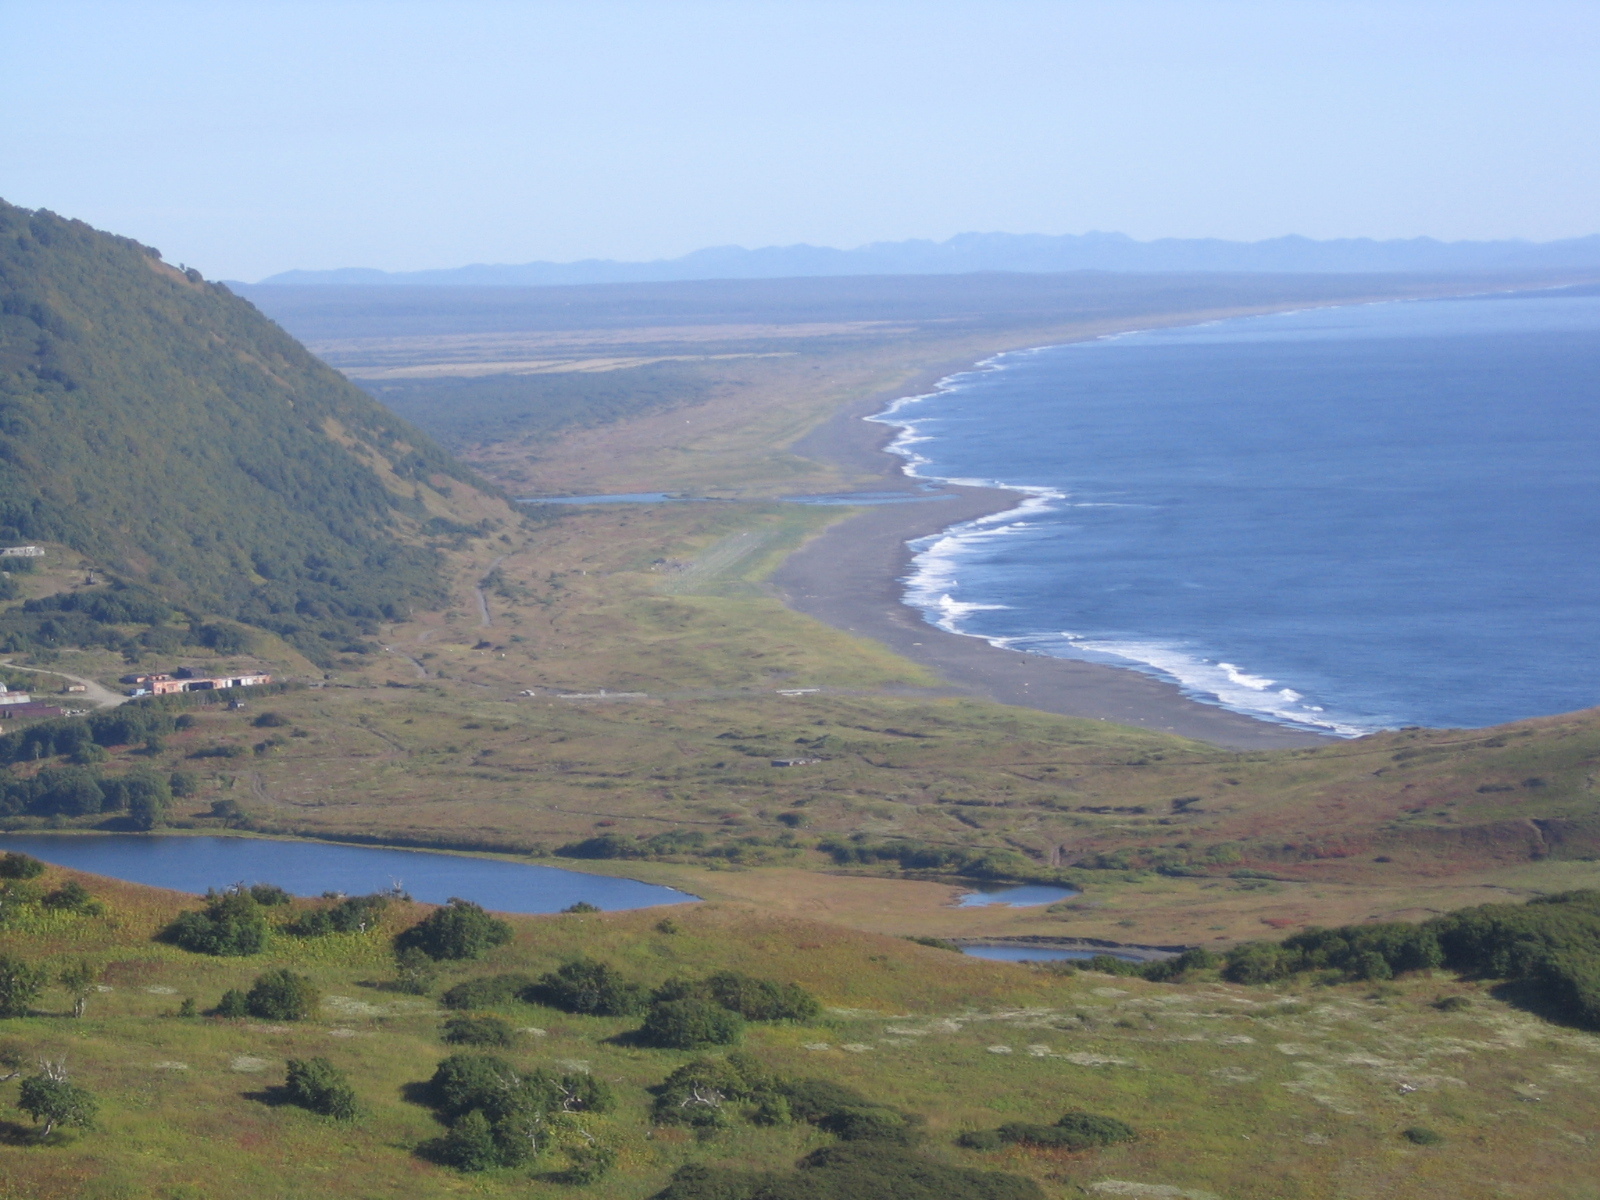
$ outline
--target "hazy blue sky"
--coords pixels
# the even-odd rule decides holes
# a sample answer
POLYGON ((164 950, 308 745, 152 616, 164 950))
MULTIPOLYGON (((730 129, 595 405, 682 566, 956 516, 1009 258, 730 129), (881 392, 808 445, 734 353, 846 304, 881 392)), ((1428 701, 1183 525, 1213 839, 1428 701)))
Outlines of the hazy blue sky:
POLYGON ((251 279, 283 269, 358 265, 397 269, 550 259, 663 257, 714 244, 856 244, 974 230, 1259 238, 1277 234, 1551 238, 1600 232, 1600 4, 1534 0, 1214 3, 1209 0, 866 0, 801 2, 384 0, 0 1, 0 197, 130 234, 213 276, 251 279))

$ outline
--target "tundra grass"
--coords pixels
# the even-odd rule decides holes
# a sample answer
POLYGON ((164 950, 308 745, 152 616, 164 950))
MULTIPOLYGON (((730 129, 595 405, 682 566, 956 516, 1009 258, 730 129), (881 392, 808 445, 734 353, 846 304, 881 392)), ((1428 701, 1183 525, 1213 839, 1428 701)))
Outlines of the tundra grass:
MULTIPOLYGON (((426 998, 388 991, 387 937, 423 910, 397 906, 381 931, 302 942, 280 934, 262 956, 208 959, 148 940, 186 901, 172 894, 78 876, 110 905, 106 918, 60 917, 6 931, 7 951, 54 966, 85 957, 104 970, 84 1019, 65 1017, 66 996, 46 994, 35 1016, 0 1021, 0 1046, 24 1060, 58 1059, 102 1101, 99 1127, 38 1142, 21 1114, 0 1127, 0 1196, 62 1198, 500 1196, 646 1197, 687 1161, 779 1169, 830 1138, 807 1127, 767 1129, 739 1124, 704 1141, 647 1123, 648 1087, 690 1056, 618 1042, 637 1020, 577 1017, 513 1001, 498 1010, 522 1031, 509 1055, 520 1066, 591 1071, 617 1089, 617 1112, 585 1119, 588 1133, 620 1152, 614 1175, 582 1190, 549 1180, 552 1165, 463 1176, 416 1153, 442 1131, 415 1093, 449 1049, 439 1039, 438 992, 458 979, 499 971, 543 972, 578 952, 606 960, 645 984, 726 967, 808 986, 829 1006, 814 1024, 752 1026, 745 1048, 784 1073, 832 1079, 927 1117, 926 1152, 958 1162, 1034 1176, 1051 1197, 1110 1194, 1293 1198, 1593 1196, 1594 1083, 1600 1076, 1600 1038, 1544 1023, 1478 988, 1438 973, 1385 984, 1267 990, 1200 981, 1179 986, 998 964, 803 919, 762 916, 718 904, 674 909, 665 933, 659 912, 513 918, 517 938, 479 963, 451 965, 426 998), (1118 1116, 1140 1131, 1138 1142, 1086 1153, 956 1150, 955 1135, 1008 1121, 1045 1122, 1072 1108, 1118 1116), (206 1004, 279 964, 310 974, 325 995, 320 1012, 302 1024, 174 1016, 184 997, 206 1004), (367 1114, 348 1126, 276 1102, 287 1057, 326 1056, 349 1075, 367 1114), (1421 1125, 1443 1136, 1440 1145, 1416 1146, 1400 1134, 1421 1125), (1446 995, 1467 997, 1467 1007, 1443 1012, 1433 1003, 1446 995)), ((0 1104, 14 1104, 14 1083, 0 1086, 0 1104)))

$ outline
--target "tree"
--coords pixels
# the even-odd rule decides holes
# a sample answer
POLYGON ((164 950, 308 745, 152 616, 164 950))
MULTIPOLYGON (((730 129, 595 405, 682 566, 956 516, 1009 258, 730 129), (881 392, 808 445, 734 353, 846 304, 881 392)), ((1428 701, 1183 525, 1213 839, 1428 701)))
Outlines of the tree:
POLYGON ((129 820, 135 829, 145 831, 153 830, 164 821, 173 797, 169 780, 146 772, 126 777, 125 792, 129 820))
POLYGON ((354 1091, 344 1075, 326 1058, 319 1056, 308 1060, 290 1059, 287 1065, 286 1091, 291 1102, 315 1112, 343 1121, 351 1121, 361 1114, 354 1091))
POLYGON ((675 1049, 698 1049, 712 1046, 736 1044, 742 1037, 745 1021, 740 1015, 713 1002, 692 998, 657 1002, 651 1007, 639 1032, 640 1040, 651 1046, 675 1049))
POLYGON ((41 1140, 47 1137, 59 1126, 88 1128, 92 1126, 99 1107, 92 1093, 68 1080, 63 1063, 43 1063, 41 1073, 23 1080, 17 1106, 29 1114, 32 1119, 43 1127, 40 1133, 41 1140))
POLYGON ((220 1017, 237 1019, 250 1015, 245 991, 238 989, 228 989, 223 994, 212 1014, 220 1017))
POLYGON ((491 948, 508 943, 514 932, 509 924, 489 914, 477 904, 457 898, 451 898, 446 905, 436 910, 416 925, 402 932, 396 939, 396 950, 419 949, 435 960, 458 960, 479 958, 491 948))
POLYGON ((245 997, 248 1014, 266 1020, 289 1021, 302 1020, 312 1015, 320 1003, 320 993, 308 978, 285 969, 278 969, 259 975, 245 997))
POLYGON ((87 961, 80 961, 63 969, 57 977, 59 984, 73 997, 73 1016, 80 1019, 84 1014, 88 997, 95 988, 100 972, 87 961))
POLYGON ((214 891, 208 893, 206 909, 202 912, 191 912, 180 915, 166 930, 165 937, 186 950, 220 956, 244 956, 259 953, 266 947, 269 935, 268 926, 260 905, 247 889, 237 886, 221 893, 214 891))
POLYGON ((455 1122, 438 1146, 437 1157, 446 1164, 464 1171, 481 1171, 500 1165, 502 1158, 501 1151, 489 1121, 481 1111, 474 1109, 465 1114, 455 1122))
POLYGON ((580 956, 564 964, 555 971, 542 976, 528 992, 529 997, 566 1012, 603 1016, 627 1016, 643 1011, 649 995, 642 986, 628 981, 614 968, 608 964, 580 956))
POLYGON ((0 1018, 19 1017, 27 1016, 33 1003, 47 984, 49 977, 45 969, 34 967, 12 955, 0 954, 0 1018))

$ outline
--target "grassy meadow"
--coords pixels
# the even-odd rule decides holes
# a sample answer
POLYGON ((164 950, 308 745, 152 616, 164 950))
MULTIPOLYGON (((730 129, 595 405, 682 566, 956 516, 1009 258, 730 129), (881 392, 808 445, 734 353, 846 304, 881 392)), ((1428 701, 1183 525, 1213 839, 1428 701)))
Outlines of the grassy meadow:
MULTIPOLYGON (((638 1018, 579 1017, 515 1001, 496 1009, 521 1031, 507 1056, 519 1066, 590 1072, 616 1089, 616 1111, 584 1118, 587 1133, 618 1152, 613 1174, 581 1190, 551 1180, 560 1159, 464 1176, 416 1153, 442 1130, 415 1090, 452 1048, 441 1043, 438 992, 459 979, 506 971, 543 972, 582 952, 648 984, 727 967, 811 988, 828 1007, 812 1024, 752 1024, 744 1046, 771 1070, 830 1079, 927 1117, 924 1152, 947 1161, 1032 1176, 1053 1196, 1109 1194, 1239 1198, 1591 1196, 1598 1044, 1592 1036, 1547 1024, 1476 987, 1435 972, 1375 986, 1247 988, 1204 980, 1174 985, 981 961, 889 937, 717 903, 672 910, 668 927, 652 912, 513 918, 517 937, 479 962, 450 964, 426 997, 390 991, 389 936, 421 915, 422 906, 396 905, 374 931, 304 940, 279 933, 264 954, 228 960, 194 955, 150 938, 189 898, 80 876, 109 907, 106 916, 26 918, 6 930, 7 951, 54 967, 85 958, 102 972, 83 1019, 70 1018, 64 993, 46 993, 33 1016, 0 1021, 0 1048, 23 1060, 58 1058, 102 1102, 98 1129, 58 1133, 41 1146, 20 1113, 0 1128, 0 1195, 20 1197, 331 1197, 557 1195, 640 1197, 657 1190, 677 1166, 692 1161, 779 1169, 832 1137, 805 1125, 764 1128, 741 1123, 707 1137, 649 1123, 647 1089, 694 1055, 627 1045, 638 1018), (1048 1122, 1069 1108, 1119 1117, 1140 1131, 1137 1142, 1085 1152, 955 1149, 954 1136, 1014 1120, 1048 1122), (322 1008, 304 1023, 174 1016, 185 997, 205 1008, 272 965, 307 973, 323 992, 322 1008), (366 1114, 352 1126, 279 1102, 286 1058, 323 1055, 348 1074, 366 1114), (1417 1146, 1400 1135, 1420 1126, 1441 1136, 1439 1144, 1417 1146), (1469 1003, 1443 1011, 1435 1003, 1453 995, 1469 1003)), ((0 1085, 0 1102, 14 1103, 13 1083, 0 1085)))

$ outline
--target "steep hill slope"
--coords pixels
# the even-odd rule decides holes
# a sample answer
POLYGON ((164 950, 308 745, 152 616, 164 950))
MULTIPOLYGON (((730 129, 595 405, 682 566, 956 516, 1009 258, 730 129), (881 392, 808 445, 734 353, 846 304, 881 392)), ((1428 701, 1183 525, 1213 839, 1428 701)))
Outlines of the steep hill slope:
POLYGON ((0 540, 58 542, 194 611, 228 616, 278 632, 314 658, 371 630, 373 622, 439 601, 441 558, 428 536, 460 534, 460 522, 447 519, 452 488, 477 489, 474 477, 423 435, 390 414, 227 289, 162 263, 157 251, 77 222, 0 204, 0 540))

